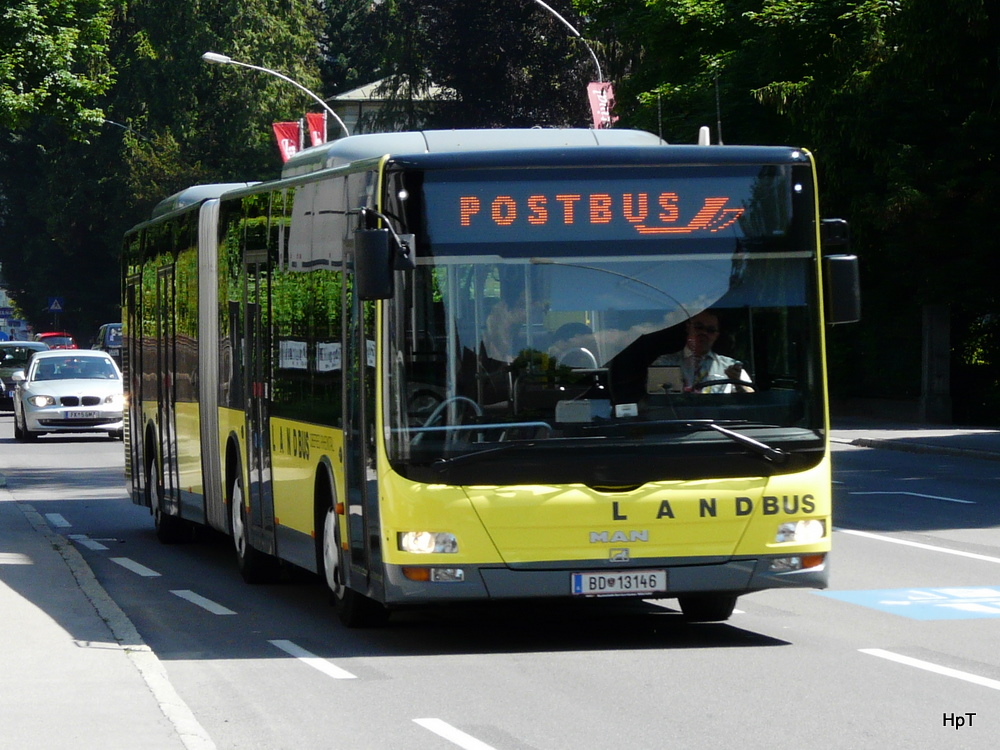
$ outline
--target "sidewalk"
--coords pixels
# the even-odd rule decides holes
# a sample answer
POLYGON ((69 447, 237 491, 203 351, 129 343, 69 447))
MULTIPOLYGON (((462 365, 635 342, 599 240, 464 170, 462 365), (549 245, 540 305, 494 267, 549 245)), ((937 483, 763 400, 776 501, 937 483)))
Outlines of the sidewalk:
POLYGON ((833 418, 830 438, 833 442, 871 448, 887 449, 918 453, 969 457, 987 460, 1000 460, 1000 430, 982 427, 960 427, 879 422, 857 418, 833 418))
POLYGON ((53 531, 31 505, 16 501, 0 475, 0 626, 4 647, 0 651, 0 750, 47 750, 54 747, 71 747, 77 750, 124 750, 137 747, 159 750, 211 750, 215 746, 171 686, 162 664, 144 643, 126 616, 105 592, 73 544, 53 531))

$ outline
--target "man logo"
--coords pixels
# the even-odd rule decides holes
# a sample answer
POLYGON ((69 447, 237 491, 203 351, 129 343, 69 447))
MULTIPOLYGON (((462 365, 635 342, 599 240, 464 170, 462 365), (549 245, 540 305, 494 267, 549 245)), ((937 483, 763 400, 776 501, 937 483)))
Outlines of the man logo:
POLYGON ((609 557, 609 562, 629 562, 629 549, 625 548, 614 548, 610 550, 609 557))

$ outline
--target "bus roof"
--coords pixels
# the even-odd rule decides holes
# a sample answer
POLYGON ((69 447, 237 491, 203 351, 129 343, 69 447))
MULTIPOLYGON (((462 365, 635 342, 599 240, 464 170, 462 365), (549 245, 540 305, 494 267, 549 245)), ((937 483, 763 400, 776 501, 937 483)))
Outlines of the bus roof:
POLYGON ((187 207, 208 199, 215 198, 230 190, 246 187, 256 184, 256 182, 236 182, 232 183, 221 183, 197 185, 182 190, 160 201, 154 208, 151 217, 155 218, 187 207))
POLYGON ((652 146, 666 144, 660 137, 644 131, 623 129, 600 130, 576 128, 531 129, 493 129, 437 130, 367 134, 347 137, 306 149, 292 156, 283 167, 282 178, 288 178, 342 165, 358 160, 386 155, 410 155, 432 153, 463 153, 512 149, 543 149, 606 146, 652 146))

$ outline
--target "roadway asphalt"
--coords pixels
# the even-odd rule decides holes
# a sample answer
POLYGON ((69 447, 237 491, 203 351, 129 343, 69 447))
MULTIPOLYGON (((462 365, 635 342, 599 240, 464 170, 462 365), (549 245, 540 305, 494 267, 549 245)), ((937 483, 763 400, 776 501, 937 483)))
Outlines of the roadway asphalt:
MULTIPOLYGON (((0 474, 0 628, 5 646, 0 652, 0 749, 43 750, 53 747, 72 747, 78 750, 121 748, 212 750, 215 745, 170 684, 164 668, 125 615, 103 589, 72 542, 55 532, 31 504, 17 501, 0 474)), ((882 423, 855 419, 835 420, 832 441, 872 448, 1000 460, 1000 430, 882 423)))

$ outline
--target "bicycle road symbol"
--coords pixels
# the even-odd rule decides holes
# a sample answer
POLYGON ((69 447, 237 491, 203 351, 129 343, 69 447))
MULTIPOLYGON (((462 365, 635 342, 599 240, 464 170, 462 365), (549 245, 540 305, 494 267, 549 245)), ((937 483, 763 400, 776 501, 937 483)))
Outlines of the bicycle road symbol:
POLYGON ((969 587, 913 588, 863 591, 815 592, 821 595, 917 620, 973 619, 978 618, 1000 618, 1000 586, 994 587, 969 587))

